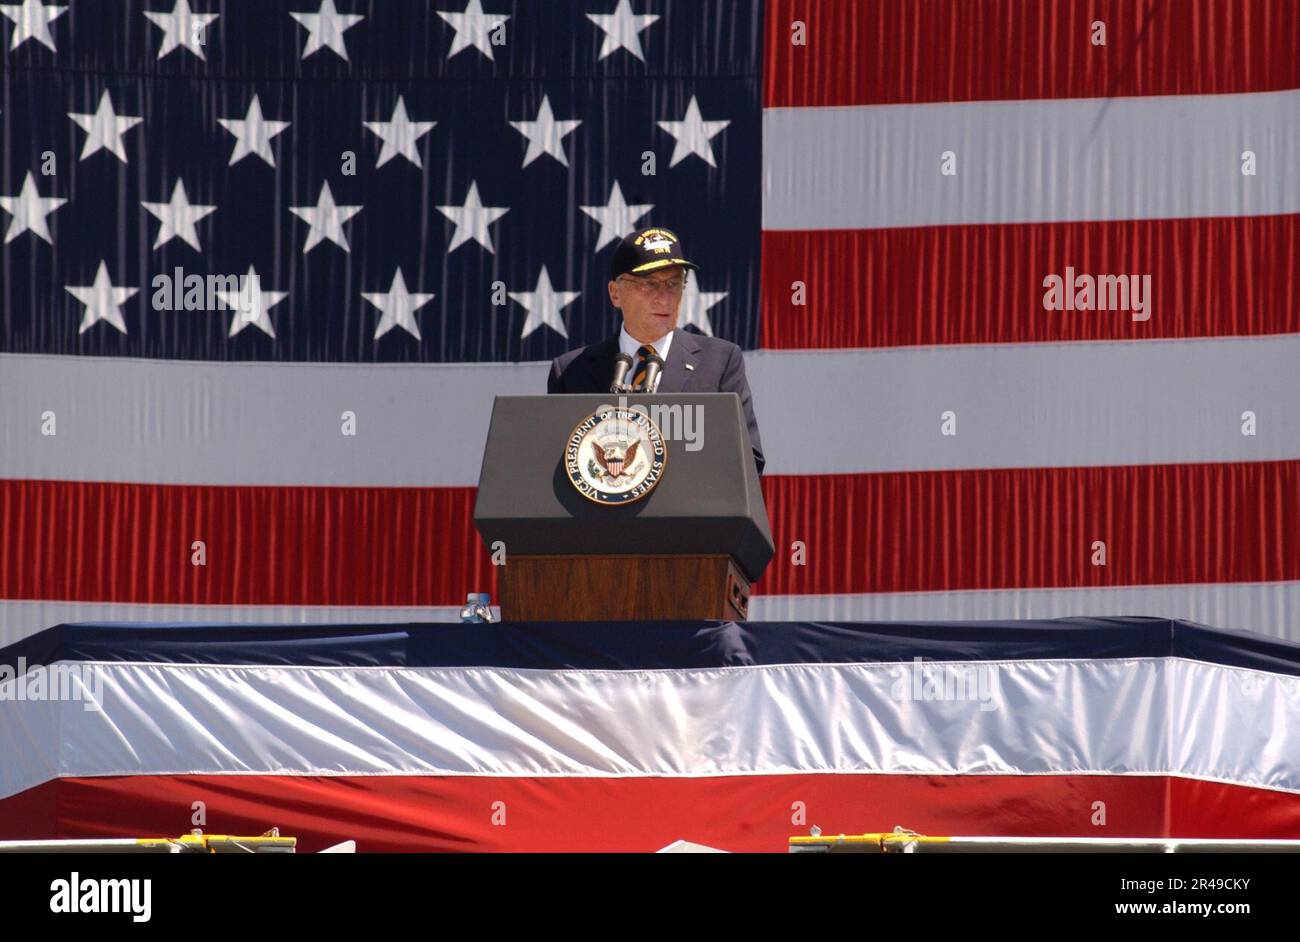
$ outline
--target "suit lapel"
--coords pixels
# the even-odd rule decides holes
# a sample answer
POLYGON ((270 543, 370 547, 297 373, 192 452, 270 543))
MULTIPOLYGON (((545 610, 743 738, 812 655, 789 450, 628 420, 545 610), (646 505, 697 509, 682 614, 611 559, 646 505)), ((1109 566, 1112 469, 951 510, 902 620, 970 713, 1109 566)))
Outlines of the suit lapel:
POLYGON ((608 391, 613 375, 615 357, 618 351, 618 334, 592 346, 584 356, 594 392, 608 391))
POLYGON ((692 371, 698 362, 701 347, 691 332, 678 328, 674 330, 673 338, 658 387, 658 392, 679 392, 686 391, 694 376, 692 371))

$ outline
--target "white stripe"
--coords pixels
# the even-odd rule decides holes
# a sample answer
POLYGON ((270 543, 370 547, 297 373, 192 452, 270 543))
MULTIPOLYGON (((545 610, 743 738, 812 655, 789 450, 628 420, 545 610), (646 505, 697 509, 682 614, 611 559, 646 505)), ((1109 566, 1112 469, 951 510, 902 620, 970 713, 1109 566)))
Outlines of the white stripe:
POLYGON ((81 622, 127 622, 223 624, 304 625, 375 624, 442 622, 458 622, 460 609, 456 606, 397 606, 375 607, 145 604, 131 603, 48 601, 0 599, 0 649, 52 626, 81 622))
POLYGON ((476 484, 494 396, 546 392, 546 363, 473 365, 222 363, 0 354, 0 477, 203 484, 431 486, 476 484), (57 435, 42 434, 42 415, 54 412, 57 435), (343 435, 343 413, 354 414, 356 435, 343 435))
POLYGON ((1125 660, 1047 660, 974 663, 794 665, 693 670, 596 671, 192 666, 163 664, 91 664, 83 676, 103 709, 88 711, 82 701, 7 702, 0 712, 0 798, 48 781, 52 767, 62 776, 178 774, 581 776, 662 777, 819 773, 1179 775, 1300 792, 1300 678, 1177 659, 1125 660))
POLYGON ((1300 211, 1300 89, 1265 93, 768 109, 763 113, 763 228, 771 230, 858 229, 941 225, 1269 215, 1300 211), (1258 174, 1242 176, 1242 152, 1256 153, 1258 174), (957 175, 941 175, 942 154, 955 154, 957 175))
POLYGON ((1196 462, 1281 460, 1300 457, 1300 334, 1275 337, 1127 342, 954 346, 871 350, 762 352, 745 355, 770 474, 814 474, 933 469, 1102 466, 1196 462), (1242 435, 1242 414, 1248 410, 1268 426, 1253 436, 1242 435), (944 413, 955 415, 956 436, 943 435, 944 413))
POLYGON ((1186 620, 1216 628, 1245 630, 1300 644, 1300 581, 1132 586, 1109 588, 1048 588, 927 592, 803 595, 756 595, 750 600, 749 615, 754 621, 936 621, 1042 619, 1078 616, 1146 616, 1186 620))
MULTIPOLYGON (((1300 334, 1254 338, 811 351, 749 352, 746 361, 770 474, 813 474, 935 469, 1071 466, 1294 459, 1300 454, 1300 334), (1241 414, 1249 409, 1258 417, 1258 435, 1241 435, 1241 414), (955 412, 957 435, 941 435, 942 414, 955 412)), ((546 364, 383 366, 198 363, 22 355, 0 358, 0 477, 189 484, 475 486, 494 394, 543 393, 546 364), (345 409, 356 413, 358 435, 342 436, 340 416, 345 409), (43 436, 41 415, 48 409, 57 415, 57 436, 43 436)))

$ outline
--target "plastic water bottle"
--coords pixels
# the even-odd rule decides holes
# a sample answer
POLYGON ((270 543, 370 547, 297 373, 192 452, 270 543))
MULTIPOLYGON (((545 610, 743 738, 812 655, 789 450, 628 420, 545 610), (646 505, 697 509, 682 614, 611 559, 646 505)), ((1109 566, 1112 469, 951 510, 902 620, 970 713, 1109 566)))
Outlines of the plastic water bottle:
POLYGON ((460 611, 460 622, 465 623, 490 623, 495 621, 490 606, 491 601, 489 593, 468 593, 466 605, 460 611))

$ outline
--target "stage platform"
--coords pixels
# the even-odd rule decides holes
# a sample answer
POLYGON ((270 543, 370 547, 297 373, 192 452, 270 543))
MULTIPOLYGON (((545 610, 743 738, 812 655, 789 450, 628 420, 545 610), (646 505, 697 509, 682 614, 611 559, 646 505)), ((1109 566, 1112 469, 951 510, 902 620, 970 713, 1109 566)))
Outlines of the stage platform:
POLYGON ((75 624, 50 628, 0 652, 0 840, 172 836, 200 827, 210 833, 259 834, 275 826, 309 852, 355 838, 358 851, 653 851, 680 839, 727 850, 785 852, 791 834, 886 832, 898 825, 926 834, 1135 838, 1300 838, 1300 644, 1158 618, 1074 618, 1058 620, 936 623, 680 622, 445 624, 307 626, 162 624, 75 624))

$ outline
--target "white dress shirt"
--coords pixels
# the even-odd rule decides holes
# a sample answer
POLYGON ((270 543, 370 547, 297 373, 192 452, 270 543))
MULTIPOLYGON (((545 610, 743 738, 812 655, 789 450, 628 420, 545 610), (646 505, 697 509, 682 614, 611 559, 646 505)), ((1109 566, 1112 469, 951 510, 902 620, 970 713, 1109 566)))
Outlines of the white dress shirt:
MULTIPOLYGON (((634 376, 639 362, 638 351, 644 344, 631 336, 623 325, 620 330, 619 339, 619 350, 631 357, 633 362, 632 370, 628 376, 629 384, 634 376)), ((654 348, 657 354, 666 364, 668 353, 673 337, 673 331, 670 331, 662 337, 650 343, 654 348)))

